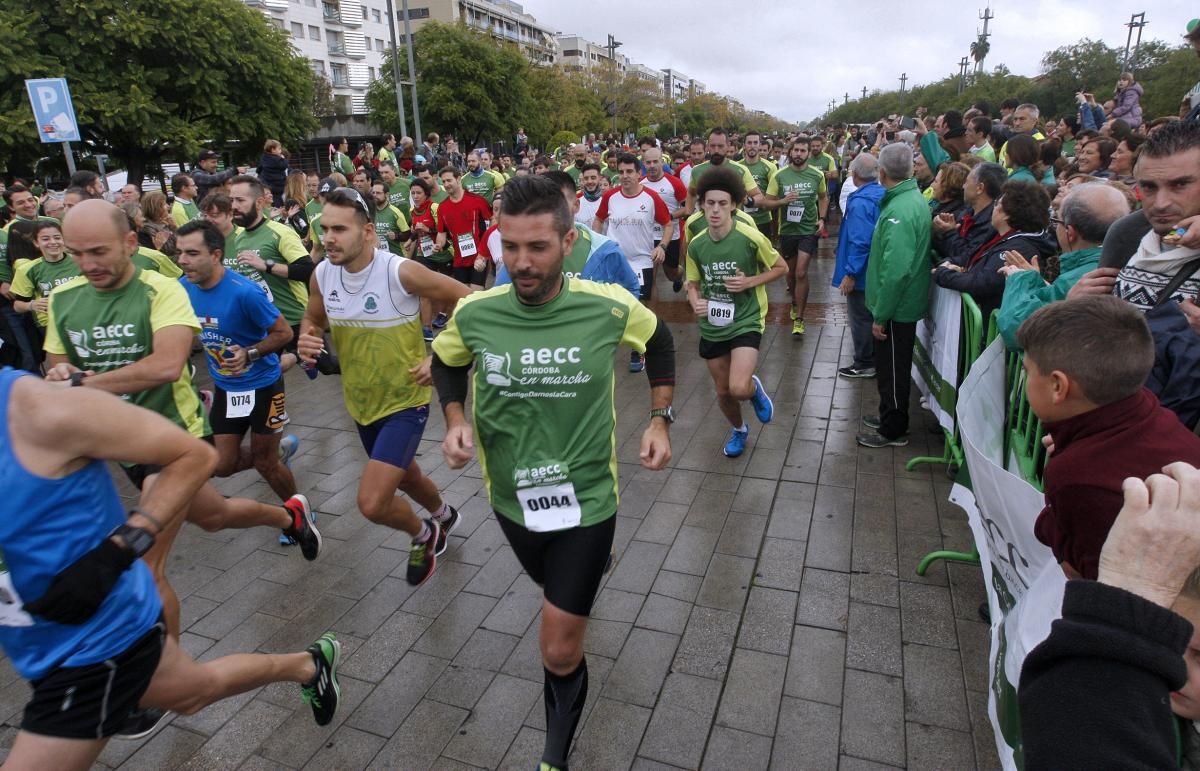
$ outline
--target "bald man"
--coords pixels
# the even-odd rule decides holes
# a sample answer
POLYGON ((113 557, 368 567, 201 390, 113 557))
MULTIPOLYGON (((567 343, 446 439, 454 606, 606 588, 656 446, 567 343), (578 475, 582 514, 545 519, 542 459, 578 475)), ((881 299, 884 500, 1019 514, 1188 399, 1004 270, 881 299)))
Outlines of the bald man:
MULTIPOLYGON (((177 281, 137 267, 131 260, 139 245, 122 209, 102 200, 86 200, 71 208, 62 225, 67 248, 82 275, 50 292, 45 346, 48 381, 107 391, 165 417, 193 436, 211 443, 211 431, 187 365, 193 338, 201 327, 184 289, 177 281)), ((192 498, 185 518, 209 532, 262 525, 285 530, 299 541, 319 539, 306 498, 297 494, 280 507, 242 498, 227 499, 206 482, 192 498)), ((145 558, 153 573, 162 599, 168 633, 177 638, 180 630, 178 599, 165 578, 166 557, 184 519, 179 519, 165 529, 145 558)), ((158 465, 140 464, 122 466, 130 481, 141 490, 151 487, 162 469, 158 465)))

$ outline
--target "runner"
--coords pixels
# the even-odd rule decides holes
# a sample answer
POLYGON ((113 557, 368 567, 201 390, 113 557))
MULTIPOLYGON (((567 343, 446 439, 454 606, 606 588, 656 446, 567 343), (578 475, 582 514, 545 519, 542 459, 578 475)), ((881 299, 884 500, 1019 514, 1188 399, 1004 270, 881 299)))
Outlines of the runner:
MULTIPOLYGON (((253 467, 283 502, 297 495, 296 481, 287 463, 299 447, 298 437, 290 436, 286 444, 281 444, 283 428, 288 424, 284 383, 277 353, 291 340, 292 331, 281 314, 257 285, 223 265, 225 237, 213 223, 204 221, 187 223, 175 233, 180 265, 186 274, 184 285, 200 328, 200 339, 215 389, 209 420, 219 457, 215 475, 223 478, 253 467), (248 431, 252 434, 249 447, 242 447, 242 439, 248 431)), ((301 544, 306 559, 316 559, 322 539, 313 522, 311 528, 313 537, 301 544)), ((280 538, 285 546, 295 542, 285 528, 280 538)))
POLYGON ((0 475, 8 504, 0 528, 5 596, 0 626, 0 644, 13 667, 32 687, 16 737, 4 763, 6 768, 82 771, 91 767, 109 739, 131 721, 139 707, 159 715, 171 710, 190 715, 217 701, 276 682, 297 682, 319 726, 330 723, 338 709, 340 643, 328 632, 302 652, 282 654, 238 654, 198 663, 184 652, 175 636, 164 636, 164 610, 143 557, 180 527, 192 497, 201 490, 216 460, 213 450, 160 416, 91 389, 65 389, 7 368, 0 371, 0 423, 6 427, 0 443, 0 475), (161 468, 158 483, 144 491, 136 507, 127 514, 104 462, 111 460, 161 468))
MULTIPOLYGON (((755 131, 748 131, 744 137, 744 157, 742 163, 750 173, 759 191, 766 191, 773 176, 778 170, 778 166, 761 154, 763 147, 761 134, 755 131)), ((770 240, 774 238, 774 219, 770 210, 764 207, 747 205, 744 211, 751 216, 760 232, 770 240)))
MULTIPOLYGON (((46 340, 47 380, 107 391, 165 417, 197 438, 208 438, 211 433, 187 366, 192 340, 200 329, 184 288, 178 282, 136 267, 130 259, 137 247, 136 235, 129 230, 126 215, 114 206, 98 199, 80 203, 66 217, 64 228, 66 246, 83 275, 58 288, 50 297, 46 340)), ((279 507, 244 498, 226 498, 206 483, 191 497, 185 519, 210 532, 263 525, 287 530, 301 545, 307 559, 314 559, 317 551, 305 545, 316 539, 307 500, 299 494, 279 507)), ((167 529, 145 557, 155 577, 162 600, 168 633, 177 638, 180 630, 179 601, 166 579, 166 559, 179 527, 167 529)), ((158 465, 140 464, 123 468, 136 488, 151 487, 162 469, 158 465)))
POLYGON ((728 165, 742 175, 743 183, 747 191, 746 202, 739 202, 739 207, 744 203, 753 207, 761 207, 763 203, 763 196, 749 170, 742 164, 732 159, 732 150, 726 130, 716 127, 709 132, 707 146, 708 160, 693 166, 688 183, 688 211, 692 212, 696 211, 696 194, 699 182, 705 173, 712 169, 728 165))
POLYGON ((78 265, 66 255, 61 225, 55 220, 38 222, 35 227, 34 244, 43 256, 34 260, 21 263, 15 270, 10 289, 13 299, 13 309, 19 313, 34 312, 37 325, 44 330, 47 325, 48 296, 55 287, 68 283, 81 274, 78 265))
POLYGON ((407 221, 411 214, 410 197, 411 180, 405 175, 398 176, 396 164, 390 160, 379 164, 379 176, 385 187, 390 205, 394 206, 402 212, 407 221))
POLYGON ((438 177, 433 166, 429 164, 417 164, 414 168, 414 177, 425 180, 430 186, 432 193, 432 199, 434 203, 441 204, 448 196, 445 190, 441 188, 438 177))
POLYGON ((492 215, 488 200, 466 190, 463 185, 461 172, 452 167, 445 167, 439 171, 439 178, 449 197, 439 204, 438 231, 434 251, 445 251, 448 242, 454 253, 452 275, 457 281, 469 286, 482 287, 487 275, 475 270, 474 264, 483 234, 492 215))
POLYGON ((680 180, 686 185, 690 187, 691 176, 695 168, 705 162, 706 143, 700 139, 695 139, 688 145, 688 156, 686 165, 678 169, 680 180))
POLYGON ((805 136, 792 140, 788 147, 789 165, 775 173, 768 186, 765 208, 784 209, 780 217, 779 231, 781 252, 788 265, 787 287, 792 300, 790 315, 793 321, 793 338, 799 338, 805 334, 804 314, 809 293, 808 265, 818 246, 818 234, 824 229, 828 203, 826 177, 820 170, 808 165, 810 142, 805 136))
MULTIPOLYGON (((391 201, 391 196, 385 183, 381 180, 373 183, 371 187, 373 201, 375 208, 375 229, 378 240, 378 248, 385 249, 397 254, 404 254, 405 243, 412 237, 406 215, 395 205, 391 201)), ((409 185, 405 187, 404 199, 407 205, 409 185)))
POLYGON ((732 426, 731 434, 722 451, 728 457, 739 457, 744 451, 749 430, 742 419, 741 401, 751 401, 757 418, 766 425, 773 418, 773 403, 755 372, 767 309, 766 284, 783 277, 788 266, 757 228, 736 220, 734 214, 738 202, 745 199, 745 189, 738 173, 731 169, 716 169, 704 175, 697 192, 708 227, 689 243, 687 255, 688 298, 699 320, 699 355, 705 359, 717 393, 719 407, 732 426))
POLYGON ((546 734, 541 769, 566 769, 572 738, 587 697, 588 671, 583 645, 589 615, 613 542, 617 496, 613 354, 619 343, 646 350, 651 393, 650 424, 642 435, 640 457, 643 468, 661 470, 670 459, 669 423, 673 421, 674 350, 667 326, 621 289, 563 276, 564 257, 571 250, 572 216, 556 182, 535 176, 515 179, 506 187, 503 203, 506 268, 516 281, 463 299, 445 331, 435 340, 433 371, 448 426, 443 448, 447 465, 459 470, 472 459, 477 432, 480 462, 490 502, 500 526, 523 568, 544 590, 539 638, 543 663, 546 734), (471 425, 464 412, 471 364, 475 365, 471 425))
POLYGON ((467 155, 467 174, 461 176, 461 185, 466 191, 482 198, 486 201, 491 201, 495 193, 503 184, 503 178, 492 172, 484 163, 485 151, 477 150, 467 155))
POLYGON ((683 286, 684 272, 680 263, 682 236, 682 220, 686 217, 687 188, 681 181, 664 170, 662 151, 656 147, 649 147, 643 152, 642 161, 647 173, 640 181, 646 187, 654 191, 663 201, 670 213, 673 230, 665 251, 664 272, 673 282, 673 291, 680 292, 683 286))
POLYGON ((280 358, 283 371, 287 371, 296 364, 296 340, 307 300, 307 283, 313 271, 313 261, 295 231, 285 225, 264 218, 257 204, 262 197, 270 194, 255 177, 243 175, 232 178, 230 199, 233 211, 233 223, 243 228, 236 234, 233 264, 226 256, 226 266, 240 273, 263 288, 292 328, 294 337, 285 348, 280 358))
POLYGON ((590 227, 595 220, 595 215, 600 205, 602 195, 601 184, 602 175, 599 165, 590 163, 583 166, 580 177, 581 188, 577 194, 577 206, 573 207, 575 211, 575 221, 590 227))
MULTIPOLYGON (((413 180, 411 192, 413 220, 412 227, 414 236, 406 244, 406 256, 416 260, 430 270, 447 276, 451 276, 453 254, 449 251, 436 249, 436 241, 439 204, 433 198, 436 194, 432 185, 424 176, 419 176, 413 180)), ((426 341, 431 341, 434 329, 443 329, 448 320, 450 308, 439 302, 435 303, 425 296, 420 299, 422 331, 426 341)))
MULTIPOLYGON (((652 298, 655 267, 665 261, 666 247, 675 231, 670 212, 658 194, 640 183, 637 158, 625 152, 618 159, 621 186, 607 191, 602 198, 593 229, 607 235, 616 241, 639 277, 640 291, 638 296, 644 303, 652 298)), ((629 372, 641 372, 645 366, 644 356, 635 349, 630 356, 629 372)))
POLYGON ((343 136, 339 138, 335 145, 330 145, 330 163, 331 171, 336 171, 341 173, 348 180, 353 178, 355 171, 355 167, 353 161, 349 155, 349 142, 348 138, 343 136))
POLYGON ((323 332, 329 328, 341 361, 344 401, 369 458, 358 486, 357 505, 367 520, 409 533, 413 537, 406 577, 411 585, 423 584, 436 569, 436 557, 446 550, 447 537, 460 520, 458 512, 443 501, 434 483, 423 473, 414 458, 427 420, 430 396, 425 345, 420 334, 419 296, 452 304, 468 293, 464 286, 413 261, 378 248, 374 213, 369 202, 351 188, 340 188, 326 195, 322 216, 327 259, 316 267, 299 344, 300 355, 311 365, 324 348, 323 332), (397 490, 404 492, 433 515, 423 521, 397 490))
POLYGON ((198 189, 192 177, 185 173, 178 173, 171 178, 171 186, 174 199, 171 209, 171 217, 176 227, 201 218, 201 212, 196 202, 198 193, 198 189))

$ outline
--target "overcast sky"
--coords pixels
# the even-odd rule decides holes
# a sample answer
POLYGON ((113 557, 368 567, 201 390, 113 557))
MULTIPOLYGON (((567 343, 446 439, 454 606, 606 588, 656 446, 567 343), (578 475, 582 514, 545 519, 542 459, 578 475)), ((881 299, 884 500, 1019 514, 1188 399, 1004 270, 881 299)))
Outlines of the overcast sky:
MULTIPOLYGON (((771 0, 517 0, 541 22, 567 34, 576 33, 602 46, 611 32, 624 44, 619 51, 635 61, 657 69, 672 68, 706 84, 710 90, 736 97, 749 109, 761 109, 789 121, 804 122, 826 111, 830 100, 861 96, 861 89, 898 89, 901 72, 907 72, 911 84, 932 82, 955 72, 975 37, 984 3, 967 2, 821 2, 796 3, 771 0)), ((1134 3, 1097 0, 993 0, 988 69, 1002 63, 1016 74, 1037 75, 1043 53, 1086 37, 1103 40, 1110 46, 1124 48, 1130 14, 1145 11, 1147 23, 1142 39, 1161 39, 1177 45, 1189 19, 1200 15, 1200 7, 1190 12, 1177 0, 1138 0, 1134 3)))

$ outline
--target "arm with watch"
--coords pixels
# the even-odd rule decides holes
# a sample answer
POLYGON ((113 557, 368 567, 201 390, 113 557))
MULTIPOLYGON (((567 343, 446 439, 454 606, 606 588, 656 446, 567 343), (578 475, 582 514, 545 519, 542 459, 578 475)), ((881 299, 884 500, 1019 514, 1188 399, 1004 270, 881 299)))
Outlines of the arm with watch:
POLYGON ((229 355, 222 362, 224 368, 236 375, 247 369, 266 355, 280 351, 291 341, 293 333, 285 318, 279 313, 268 331, 267 336, 262 340, 249 347, 231 346, 226 349, 229 355))
POLYGON ((156 483, 143 492, 137 506, 129 512, 129 518, 56 574, 44 595, 25 604, 26 611, 53 622, 79 624, 93 616, 125 571, 152 547, 160 533, 176 531, 191 499, 216 466, 216 450, 156 413, 135 406, 98 389, 82 388, 64 392, 60 387, 27 376, 13 385, 9 414, 13 444, 30 473, 52 478, 66 477, 94 459, 156 465, 162 468, 156 483))

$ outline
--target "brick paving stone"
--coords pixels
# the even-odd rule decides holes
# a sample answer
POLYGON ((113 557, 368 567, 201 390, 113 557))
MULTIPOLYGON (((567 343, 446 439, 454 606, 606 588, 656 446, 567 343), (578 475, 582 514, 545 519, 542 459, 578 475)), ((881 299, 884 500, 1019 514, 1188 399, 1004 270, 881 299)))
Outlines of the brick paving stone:
POLYGON ((849 612, 850 577, 842 573, 806 568, 803 574, 796 619, 797 623, 843 631, 846 631, 849 612))
POLYGON ((958 649, 957 637, 950 590, 945 587, 901 582, 900 591, 904 642, 958 649))
POLYGON ((578 734, 570 758, 571 765, 581 768, 612 769, 624 769, 630 767, 651 714, 650 709, 606 698, 601 698, 578 734))
POLYGON ((664 569, 659 572, 654 581, 652 591, 655 593, 681 600, 690 603, 694 602, 702 582, 702 575, 690 575, 678 573, 664 569))
POLYGON ((493 768, 499 764, 508 746, 518 733, 524 717, 534 702, 542 697, 542 684, 500 674, 495 678, 457 734, 453 737, 444 751, 444 755, 455 760, 481 767, 493 768))
POLYGON ((903 717, 904 693, 902 679, 870 672, 847 670, 841 728, 841 751, 852 756, 900 766, 905 764, 905 723, 903 717))
POLYGON ((778 727, 773 749, 770 768, 786 771, 803 769, 817 771, 836 768, 837 764, 841 710, 835 706, 786 697, 782 701, 779 714, 778 727))
POLYGON ((906 718, 915 722, 961 730, 969 730, 970 723, 966 707, 960 658, 957 651, 929 646, 908 644, 904 646, 904 673, 906 718))
POLYGON ((842 632, 806 626, 796 626, 794 630, 784 691, 786 695, 837 706, 841 706, 845 658, 846 635, 842 632))
POLYGON ((460 725, 469 715, 469 711, 428 699, 422 699, 388 741, 379 751, 368 767, 374 771, 386 771, 399 768, 423 769, 428 768, 434 763, 445 746, 457 732, 460 725))
POLYGON ((180 767, 186 771, 199 771, 212 768, 234 768, 250 756, 258 745, 268 738, 271 732, 287 718, 288 711, 262 701, 252 701, 200 747, 198 751, 180 767))
POLYGON ((440 676, 448 664, 445 660, 411 651, 387 674, 358 708, 346 720, 347 724, 383 737, 390 737, 405 719, 408 714, 440 676))
POLYGON ((715 726, 710 736, 702 768, 724 769, 745 768, 766 768, 770 759, 772 742, 770 738, 745 732, 722 726, 715 726))
POLYGON ((643 628, 679 635, 684 632, 693 607, 691 603, 662 595, 652 593, 647 597, 636 622, 636 626, 643 628))
POLYGON ((659 569, 669 550, 667 546, 635 540, 631 542, 625 551, 618 555, 618 562, 606 584, 607 587, 634 593, 646 594, 650 589, 659 569))
POLYGON ((385 743, 386 739, 348 727, 342 727, 303 768, 313 771, 323 771, 334 768, 349 771, 366 768, 385 743))
POLYGON ((751 589, 744 614, 738 640, 739 647, 788 656, 790 647, 797 600, 797 593, 756 586, 751 589))
POLYGON ((720 725, 766 736, 774 736, 779 703, 782 693, 787 663, 786 657, 739 648, 734 653, 718 712, 717 721, 720 725))
POLYGON ((847 666, 897 676, 902 675, 902 662, 900 616, 896 609, 853 602, 850 607, 847 641, 847 666))
POLYGON ((969 768, 974 765, 974 753, 971 734, 939 727, 910 722, 907 725, 907 763, 909 768, 933 771, 954 771, 958 769, 969 768))
POLYGON ((639 749, 640 755, 684 768, 699 768, 702 754, 714 717, 720 692, 720 682, 681 673, 673 673, 668 676, 639 749))
POLYGON ((720 539, 716 545, 716 551, 723 554, 753 558, 758 557, 763 535, 768 521, 768 516, 736 512, 729 516, 722 531, 720 539))
POLYGON ((697 605, 733 611, 741 611, 751 581, 755 563, 753 559, 736 557, 722 554, 714 554, 696 600, 697 605))
POLYGON ((693 610, 683 636, 680 641, 672 667, 673 671, 718 679, 723 679, 728 668, 728 660, 734 644, 739 618, 736 613, 697 606, 693 610))
MULTIPOLYGON (((700 576, 705 574, 714 549, 722 536, 718 532, 684 524, 680 530, 663 563, 662 569, 700 576)), ((756 543, 755 553, 741 556, 755 556, 757 549, 756 543)), ((736 518, 730 517, 728 522, 734 522, 736 518)))
POLYGON ((679 636, 635 627, 627 638, 605 685, 604 697, 652 708, 657 700, 659 691, 669 669, 679 641, 679 636))
POLYGON ((755 585, 770 587, 796 592, 801 586, 807 543, 800 541, 767 537, 764 541, 755 572, 755 585))

